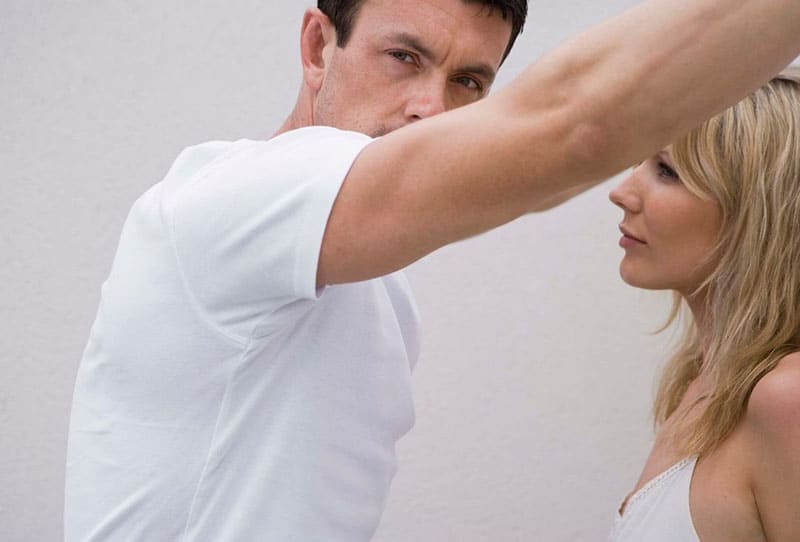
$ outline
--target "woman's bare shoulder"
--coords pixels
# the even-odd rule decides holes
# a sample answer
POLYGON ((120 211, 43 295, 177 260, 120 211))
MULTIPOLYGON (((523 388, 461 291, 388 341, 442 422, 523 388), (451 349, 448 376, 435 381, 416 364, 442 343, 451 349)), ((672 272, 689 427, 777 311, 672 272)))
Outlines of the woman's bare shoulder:
POLYGON ((752 430, 743 432, 751 437, 751 488, 756 501, 766 540, 800 540, 800 519, 797 514, 796 502, 800 502, 800 465, 798 461, 800 454, 800 354, 795 353, 787 356, 780 361, 777 366, 759 381, 752 392, 746 415, 746 422, 752 430))
POLYGON ((800 352, 796 352, 786 356, 780 360, 776 367, 759 380, 753 390, 748 404, 747 415, 751 422, 763 430, 769 432, 773 430, 782 432, 788 437, 800 437, 800 390, 800 352), (786 434, 787 431, 796 434, 792 435, 786 434))

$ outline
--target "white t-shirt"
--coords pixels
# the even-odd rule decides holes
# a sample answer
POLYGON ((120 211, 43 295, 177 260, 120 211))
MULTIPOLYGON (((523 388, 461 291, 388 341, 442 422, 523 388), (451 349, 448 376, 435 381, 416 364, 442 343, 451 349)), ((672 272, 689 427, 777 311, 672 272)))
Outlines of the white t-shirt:
POLYGON ((357 541, 370 539, 376 529, 395 470, 394 444, 414 424, 409 375, 418 355, 417 314, 404 276, 398 273, 368 281, 316 290, 317 261, 325 226, 336 195, 356 155, 372 140, 361 134, 316 127, 288 132, 268 141, 213 142, 184 150, 164 179, 135 202, 124 229, 77 378, 70 423, 65 496, 65 536, 67 541, 357 541))

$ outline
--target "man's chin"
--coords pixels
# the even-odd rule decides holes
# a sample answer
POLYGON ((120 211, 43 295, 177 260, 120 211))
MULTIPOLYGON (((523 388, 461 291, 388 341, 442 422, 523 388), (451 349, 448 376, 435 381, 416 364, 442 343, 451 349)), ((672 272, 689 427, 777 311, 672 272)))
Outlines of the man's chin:
POLYGON ((380 131, 376 131, 366 134, 373 138, 373 139, 381 137, 385 135, 391 131, 387 131, 381 130, 380 131))
POLYGON ((381 137, 386 135, 402 127, 403 126, 390 127, 382 126, 367 133, 370 137, 375 138, 381 137))
POLYGON ((403 126, 396 126, 390 127, 385 125, 381 125, 376 127, 354 126, 340 124, 334 126, 340 129, 350 131, 362 133, 372 138, 376 138, 384 136, 402 127, 403 126))

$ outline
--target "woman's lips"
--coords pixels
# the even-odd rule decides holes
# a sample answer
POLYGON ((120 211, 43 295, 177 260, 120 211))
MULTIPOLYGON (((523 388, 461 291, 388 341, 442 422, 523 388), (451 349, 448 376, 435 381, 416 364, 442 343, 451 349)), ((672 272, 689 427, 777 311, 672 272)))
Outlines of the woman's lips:
POLYGON ((620 238, 619 245, 623 248, 632 248, 645 245, 645 243, 633 238, 624 235, 620 238))
POLYGON ((619 242, 619 245, 624 248, 631 248, 639 246, 642 246, 646 244, 644 241, 633 235, 624 227, 620 226, 620 230, 623 235, 619 242))

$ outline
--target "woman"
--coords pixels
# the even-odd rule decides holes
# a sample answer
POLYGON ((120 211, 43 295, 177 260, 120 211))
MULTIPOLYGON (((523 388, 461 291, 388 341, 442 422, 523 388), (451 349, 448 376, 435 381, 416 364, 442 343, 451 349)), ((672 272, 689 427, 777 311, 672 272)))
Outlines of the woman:
POLYGON ((684 338, 661 376, 654 411, 659 432, 636 488, 620 507, 611 542, 694 542, 800 542, 800 69, 791 68, 747 98, 640 165, 611 194, 611 201, 624 210, 621 245, 626 251, 619 270, 624 281, 639 288, 675 290, 675 302, 669 323, 684 312, 687 322, 684 338))

